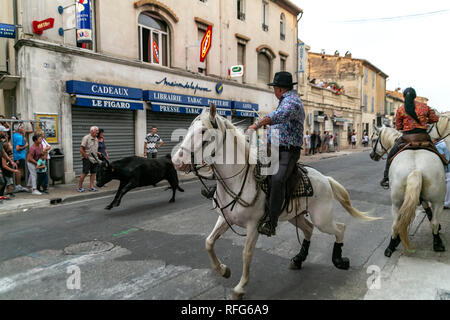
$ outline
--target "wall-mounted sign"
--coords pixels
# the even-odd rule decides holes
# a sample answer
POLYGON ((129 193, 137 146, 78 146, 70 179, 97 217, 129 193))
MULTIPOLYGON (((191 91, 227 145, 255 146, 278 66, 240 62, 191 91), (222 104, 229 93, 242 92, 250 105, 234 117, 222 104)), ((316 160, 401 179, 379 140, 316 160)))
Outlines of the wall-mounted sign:
POLYGON ((168 81, 166 77, 159 81, 154 82, 159 85, 160 84, 167 86, 174 87, 180 87, 182 88, 194 90, 194 95, 197 91, 198 90, 207 92, 211 92, 212 90, 208 88, 199 86, 198 83, 194 83, 192 80, 190 83, 187 81, 184 83, 182 83, 174 81, 168 81))
POLYGON ((207 29, 203 38, 201 42, 200 49, 200 62, 204 62, 205 59, 208 53, 211 46, 212 40, 212 27, 210 24, 207 29))
POLYGON ((43 31, 48 29, 53 28, 54 24, 54 18, 48 18, 48 19, 40 21, 34 21, 32 22, 33 30, 34 33, 39 35, 43 34, 43 31))
MULTIPOLYGON (((182 114, 199 114, 203 111, 204 107, 197 107, 178 105, 170 104, 152 103, 152 111, 159 112, 179 113, 182 114)), ((223 109, 217 109, 217 113, 222 116, 230 116, 231 114, 231 110, 223 109)))
POLYGON ((77 42, 92 42, 92 36, 91 15, 91 11, 90 0, 76 0, 76 7, 77 29, 77 42))
POLYGON ((233 66, 228 70, 228 74, 232 77, 238 77, 243 76, 244 72, 244 66, 242 65, 235 65, 237 66, 233 66))
POLYGON ((10 38, 14 39, 16 35, 16 29, 14 25, 0 23, 0 37, 5 38, 10 38))
POLYGON ((187 95, 164 92, 159 91, 145 90, 143 93, 144 101, 153 102, 160 102, 164 103, 185 105, 198 106, 209 106, 210 103, 214 103, 217 108, 231 109, 232 101, 228 100, 217 99, 204 97, 192 96, 187 95))
POLYGON ((58 118, 57 114, 37 114, 36 116, 36 120, 38 121, 37 125, 38 129, 42 130, 44 133, 45 138, 47 142, 53 144, 57 144, 58 142, 58 135, 57 118, 58 118))
POLYGON ((102 97, 92 96, 86 96, 77 94, 72 102, 75 106, 89 107, 102 109, 103 108, 110 109, 133 110, 143 110, 143 102, 138 100, 134 100, 118 99, 102 97))
POLYGON ((233 101, 233 103, 232 108, 236 110, 254 111, 258 111, 259 107, 258 104, 246 102, 233 101))
POLYGON ((217 83, 215 89, 218 94, 221 94, 223 91, 223 84, 221 83, 217 83))
POLYGON ((305 72, 305 55, 306 57, 305 49, 305 45, 303 42, 298 44, 298 72, 305 72))
POLYGON ((159 49, 157 44, 156 41, 153 41, 153 46, 152 44, 153 50, 153 56, 155 61, 159 64, 159 49))

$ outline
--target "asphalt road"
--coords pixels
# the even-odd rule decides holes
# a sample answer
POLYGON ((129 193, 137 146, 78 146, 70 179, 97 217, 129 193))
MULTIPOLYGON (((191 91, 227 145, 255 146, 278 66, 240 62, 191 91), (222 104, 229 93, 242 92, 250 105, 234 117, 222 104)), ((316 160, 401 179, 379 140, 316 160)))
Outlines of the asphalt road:
MULTIPOLYGON (((217 216, 210 202, 201 197, 199 182, 187 182, 182 185, 186 192, 177 192, 176 203, 168 203, 171 192, 162 187, 128 193, 123 199, 120 207, 107 212, 104 208, 111 200, 112 196, 19 213, 0 216, 0 299, 227 299, 241 276, 243 239, 230 230, 217 241, 215 248, 219 259, 230 267, 232 273, 229 279, 222 278, 212 269, 205 248, 205 239, 214 226, 217 216)), ((347 224, 342 255, 349 257, 351 266, 347 271, 335 269, 331 261, 334 238, 315 229, 308 257, 301 270, 288 270, 289 261, 300 249, 294 227, 288 223, 279 224, 276 237, 260 236, 252 261, 250 282, 247 287, 246 299, 362 299, 367 291, 368 267, 372 265, 382 268, 388 262, 382 253, 387 245, 392 221, 389 192, 378 186, 385 162, 376 163, 370 160, 368 151, 347 156, 322 160, 311 164, 315 168, 339 181, 349 192, 354 206, 363 211, 374 210, 372 215, 385 218, 371 223, 352 218, 336 201, 335 206, 335 220, 347 224)))

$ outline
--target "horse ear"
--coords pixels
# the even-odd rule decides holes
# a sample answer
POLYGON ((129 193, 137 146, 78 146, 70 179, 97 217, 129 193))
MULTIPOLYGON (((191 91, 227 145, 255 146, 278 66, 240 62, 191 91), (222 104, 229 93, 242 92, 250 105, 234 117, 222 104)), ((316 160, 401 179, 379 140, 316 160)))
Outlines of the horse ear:
POLYGON ((210 114, 210 121, 213 123, 215 123, 216 112, 216 108, 215 104, 211 102, 210 105, 209 116, 210 114))

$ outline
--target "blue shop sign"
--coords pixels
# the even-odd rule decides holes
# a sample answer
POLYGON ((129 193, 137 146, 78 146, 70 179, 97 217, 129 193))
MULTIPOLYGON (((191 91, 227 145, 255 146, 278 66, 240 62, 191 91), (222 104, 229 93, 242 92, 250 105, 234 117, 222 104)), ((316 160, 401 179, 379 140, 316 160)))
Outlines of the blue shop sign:
POLYGON ((0 23, 0 37, 5 38, 10 38, 14 39, 16 35, 16 29, 14 25, 0 23))
POLYGON ((241 117, 256 117, 259 115, 255 112, 249 111, 237 111, 236 109, 235 114, 236 116, 241 117))
POLYGON ((143 101, 135 100, 115 99, 92 96, 77 95, 75 105, 85 107, 89 107, 101 109, 109 109, 130 110, 143 110, 143 101))
POLYGON ((66 89, 67 93, 74 94, 80 94, 93 96, 97 96, 119 98, 137 100, 142 100, 143 96, 143 91, 142 89, 119 86, 104 84, 82 81, 72 80, 66 82, 66 89))
POLYGON ((243 110, 254 111, 258 111, 258 104, 246 102, 233 101, 233 106, 232 108, 236 110, 243 110))
POLYGON ((232 101, 228 100, 217 99, 204 97, 193 96, 180 94, 148 90, 144 90, 143 95, 144 101, 170 103, 191 105, 194 106, 209 106, 210 102, 214 103, 217 108, 231 109, 232 101))
MULTIPOLYGON (((183 105, 166 104, 154 103, 153 101, 152 106, 152 111, 159 112, 179 113, 180 114, 201 114, 201 113, 204 109, 204 107, 199 107, 183 105)), ((227 116, 231 115, 231 110, 225 109, 217 109, 217 113, 222 116, 227 116)))

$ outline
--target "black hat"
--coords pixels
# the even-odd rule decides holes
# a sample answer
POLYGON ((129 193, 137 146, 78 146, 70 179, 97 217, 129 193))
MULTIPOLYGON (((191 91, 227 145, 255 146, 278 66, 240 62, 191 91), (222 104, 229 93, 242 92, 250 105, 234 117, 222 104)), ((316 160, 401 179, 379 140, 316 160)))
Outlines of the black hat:
POLYGON ((284 87, 289 87, 293 85, 297 84, 297 82, 293 83, 292 80, 292 75, 290 72, 282 71, 280 72, 278 72, 275 74, 273 82, 268 84, 269 86, 284 87))

